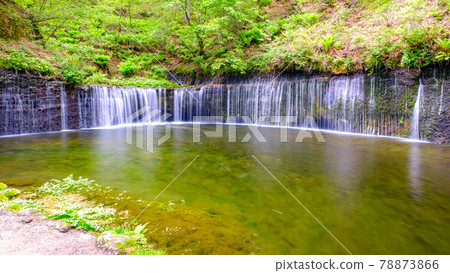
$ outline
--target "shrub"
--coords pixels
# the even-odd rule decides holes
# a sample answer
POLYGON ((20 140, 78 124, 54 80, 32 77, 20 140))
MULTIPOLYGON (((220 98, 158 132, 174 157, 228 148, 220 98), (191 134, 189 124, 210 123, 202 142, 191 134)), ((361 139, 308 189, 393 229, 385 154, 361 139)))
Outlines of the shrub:
POLYGON ((94 56, 94 62, 102 68, 105 68, 110 58, 109 56, 101 55, 98 55, 94 56))
POLYGON ((15 50, 17 49, 6 49, 5 51, 10 54, 6 57, 0 57, 0 66, 6 69, 12 69, 16 71, 21 71, 34 72, 43 75, 50 75, 54 73, 51 67, 50 62, 42 59, 36 56, 32 53, 28 52, 23 49, 15 50))
POLYGON ((0 183, 0 191, 2 191, 6 189, 7 187, 7 185, 1 182, 0 183))
POLYGON ((299 14, 290 16, 290 20, 294 23, 299 25, 305 27, 313 25, 318 22, 319 16, 317 13, 302 13, 304 14, 299 14))
POLYGON ((436 44, 440 47, 442 51, 446 51, 450 50, 450 39, 446 38, 443 39, 439 38, 435 40, 436 44))
POLYGON ((119 71, 121 72, 123 76, 128 77, 129 77, 137 73, 141 69, 140 64, 133 60, 134 59, 130 59, 128 60, 120 63, 118 67, 119 71))
POLYGON ((432 41, 431 37, 432 33, 428 29, 422 28, 416 28, 401 39, 406 43, 406 47, 403 53, 401 61, 401 66, 409 68, 412 67, 420 67, 428 65, 432 61, 431 46, 430 41, 432 41))
POLYGON ((239 34, 239 38, 245 45, 249 45, 252 43, 258 44, 262 42, 264 38, 264 35, 261 28, 256 24, 252 26, 252 28, 246 30, 242 30, 239 34))
POLYGON ((319 40, 319 41, 323 47, 325 52, 327 52, 332 44, 333 44, 334 40, 334 38, 332 34, 329 34, 325 36, 322 36, 321 40, 319 40))
POLYGON ((82 69, 77 66, 70 63, 65 63, 61 68, 61 78, 66 82, 73 84, 78 84, 83 83, 88 74, 85 70, 82 69))
POLYGON ((65 43, 74 44, 78 42, 79 41, 73 38, 67 37, 62 37, 57 40, 63 43, 65 43))

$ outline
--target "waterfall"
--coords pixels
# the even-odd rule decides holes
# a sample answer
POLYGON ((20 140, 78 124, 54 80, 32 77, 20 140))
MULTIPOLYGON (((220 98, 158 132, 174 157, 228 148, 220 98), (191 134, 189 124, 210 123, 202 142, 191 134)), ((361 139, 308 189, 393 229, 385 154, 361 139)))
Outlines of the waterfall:
POLYGON ((68 112, 67 97, 64 86, 62 87, 61 88, 61 92, 60 96, 61 98, 61 130, 67 130, 68 128, 68 112))
POLYGON ((173 89, 101 86, 92 86, 79 88, 66 92, 64 86, 43 86, 39 88, 1 86, 0 96, 0 135, 8 135, 45 132, 72 129, 102 127, 149 121, 160 116, 149 117, 148 113, 140 113, 129 120, 130 116, 145 107, 146 111, 159 110, 159 115, 168 114, 172 116, 166 121, 183 122, 207 122, 244 123, 278 126, 302 127, 311 116, 320 129, 367 134, 390 135, 402 136, 410 133, 412 138, 419 139, 419 117, 421 112, 426 125, 433 126, 429 121, 438 118, 448 107, 445 98, 449 83, 444 73, 440 73, 435 80, 442 85, 430 86, 431 78, 422 77, 416 99, 409 86, 405 86, 402 79, 371 76, 369 79, 362 75, 325 77, 315 76, 295 76, 286 78, 247 80, 237 83, 208 85, 200 87, 186 87, 173 89), (422 98, 424 93, 431 94, 426 101, 422 98), (410 100, 415 100, 414 109, 408 104, 410 100), (412 110, 411 123, 407 120, 412 110))
POLYGON ((411 138, 416 139, 420 139, 419 130, 420 107, 421 103, 422 90, 423 88, 422 82, 419 83, 417 98, 414 107, 413 113, 413 117, 411 123, 411 138))
MULTIPOLYGON (((97 86, 92 86, 88 92, 80 92, 78 95, 79 119, 79 128, 104 127, 129 123, 128 118, 146 106, 149 112, 156 110, 163 114, 162 110, 167 107, 160 102, 158 94, 166 94, 160 90, 149 88, 119 87, 97 86)), ((149 113, 140 113, 140 115, 133 118, 132 122, 147 122, 152 118, 149 113)))

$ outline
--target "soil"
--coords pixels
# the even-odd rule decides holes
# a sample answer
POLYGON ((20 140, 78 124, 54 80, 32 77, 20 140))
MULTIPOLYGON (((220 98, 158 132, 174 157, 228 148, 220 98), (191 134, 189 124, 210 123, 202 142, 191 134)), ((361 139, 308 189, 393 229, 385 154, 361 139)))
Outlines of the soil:
POLYGON ((13 213, 4 210, 0 212, 0 255, 20 255, 25 254, 54 255, 98 255, 103 253, 98 249, 95 241, 96 236, 83 231, 70 229, 66 232, 62 232, 55 228, 56 222, 49 220, 41 220, 38 215, 33 214, 26 216, 22 216, 17 213, 13 213))

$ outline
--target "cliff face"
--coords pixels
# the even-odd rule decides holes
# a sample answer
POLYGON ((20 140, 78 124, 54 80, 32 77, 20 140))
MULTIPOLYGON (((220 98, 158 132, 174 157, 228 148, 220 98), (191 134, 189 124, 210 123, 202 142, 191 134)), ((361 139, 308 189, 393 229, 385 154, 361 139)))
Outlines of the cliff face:
POLYGON ((417 132, 421 139, 443 144, 450 144, 450 79, 447 68, 435 69, 420 70, 396 70, 391 73, 377 76, 360 74, 349 76, 336 76, 322 75, 310 76, 292 75, 280 80, 272 87, 270 79, 248 80, 226 84, 211 85, 201 88, 159 89, 149 88, 144 89, 132 87, 88 86, 81 87, 67 86, 55 79, 44 79, 33 75, 13 73, 5 70, 0 70, 0 135, 8 135, 57 131, 61 130, 108 126, 125 123, 128 116, 143 106, 150 106, 166 112, 172 116, 169 120, 180 121, 193 121, 193 115, 220 116, 227 120, 228 116, 248 116, 254 121, 263 115, 297 116, 297 123, 290 126, 301 126, 305 116, 313 116, 321 129, 390 136, 410 137, 413 129, 415 105, 420 101, 420 110, 416 116, 418 120, 417 132))

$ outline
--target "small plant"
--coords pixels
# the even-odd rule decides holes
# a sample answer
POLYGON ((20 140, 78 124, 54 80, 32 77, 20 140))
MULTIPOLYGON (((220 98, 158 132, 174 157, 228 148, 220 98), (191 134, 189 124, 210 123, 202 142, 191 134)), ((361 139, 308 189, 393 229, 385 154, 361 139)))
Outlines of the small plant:
POLYGON ((120 63, 118 67, 119 71, 121 72, 123 76, 128 77, 130 77, 135 74, 141 69, 140 64, 136 63, 136 61, 132 59, 130 59, 128 60, 120 63))
POLYGON ((94 62, 102 68, 105 68, 110 58, 109 56, 101 55, 98 55, 94 56, 94 62))
POLYGON ((31 52, 28 51, 23 48, 18 50, 14 49, 6 49, 5 51, 9 55, 6 57, 2 57, 0 54, 0 67, 7 69, 12 69, 16 71, 21 71, 34 72, 43 75, 50 75, 54 73, 49 62, 38 57, 31 52))
POLYGON ((0 191, 2 191, 6 189, 7 189, 7 185, 1 182, 0 183, 0 191))
POLYGON ((37 188, 37 192, 42 195, 60 196, 64 194, 71 193, 81 193, 98 188, 98 185, 93 182, 95 181, 80 177, 77 181, 73 179, 73 175, 71 175, 61 181, 59 180, 52 180, 37 188))
POLYGON ((332 44, 333 44, 334 40, 334 38, 332 34, 329 34, 325 36, 322 36, 322 39, 320 40, 319 41, 323 47, 325 52, 327 52, 332 44))
POLYGON ((439 38, 435 40, 436 44, 440 47, 441 50, 439 51, 435 57, 437 62, 448 61, 450 60, 450 39, 446 38, 443 39, 439 38))
POLYGON ((61 76, 63 80, 69 83, 76 84, 82 83, 87 76, 88 74, 87 72, 77 66, 72 64, 73 63, 65 63, 61 68, 61 76))
POLYGON ((436 44, 440 47, 442 51, 446 51, 450 50, 450 39, 446 38, 443 39, 439 38, 435 40, 436 44))

